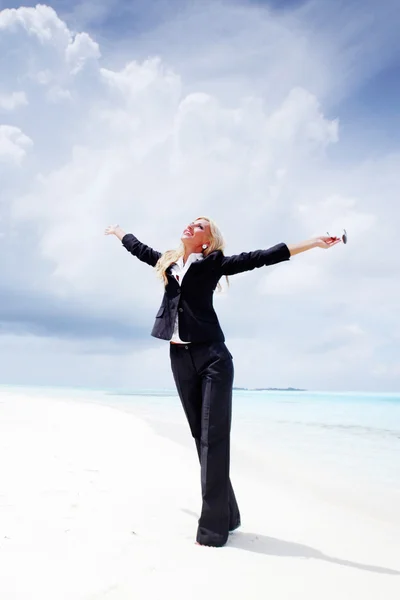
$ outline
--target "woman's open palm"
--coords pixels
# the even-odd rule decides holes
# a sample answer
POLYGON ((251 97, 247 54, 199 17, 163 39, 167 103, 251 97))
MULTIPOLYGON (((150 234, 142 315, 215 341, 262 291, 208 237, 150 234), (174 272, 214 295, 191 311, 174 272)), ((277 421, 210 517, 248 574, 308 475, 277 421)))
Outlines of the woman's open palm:
POLYGON ((105 235, 112 235, 116 233, 116 229, 120 226, 118 225, 114 225, 112 226, 108 226, 105 230, 105 235))
POLYGON ((322 236, 315 239, 318 247, 325 249, 327 249, 341 242, 343 240, 342 239, 335 236, 322 236))

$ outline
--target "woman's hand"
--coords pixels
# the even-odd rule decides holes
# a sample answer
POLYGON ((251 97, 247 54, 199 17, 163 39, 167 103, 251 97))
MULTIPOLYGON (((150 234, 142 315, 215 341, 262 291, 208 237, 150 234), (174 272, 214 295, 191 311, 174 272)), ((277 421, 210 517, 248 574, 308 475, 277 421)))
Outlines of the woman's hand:
POLYGON ((121 241, 124 236, 125 236, 125 232, 118 226, 120 225, 116 225, 112 226, 108 226, 105 230, 104 234, 107 235, 116 235, 121 241))
POLYGON ((315 238, 315 245, 320 248, 327 249, 341 242, 343 240, 342 239, 335 236, 320 236, 322 237, 315 238))
POLYGON ((327 249, 341 242, 343 240, 335 236, 331 236, 322 236, 315 238, 313 238, 303 242, 287 245, 291 257, 292 256, 317 247, 327 249))
POLYGON ((119 225, 115 225, 113 226, 108 226, 105 230, 105 235, 111 235, 116 233, 117 228, 119 228, 119 225))

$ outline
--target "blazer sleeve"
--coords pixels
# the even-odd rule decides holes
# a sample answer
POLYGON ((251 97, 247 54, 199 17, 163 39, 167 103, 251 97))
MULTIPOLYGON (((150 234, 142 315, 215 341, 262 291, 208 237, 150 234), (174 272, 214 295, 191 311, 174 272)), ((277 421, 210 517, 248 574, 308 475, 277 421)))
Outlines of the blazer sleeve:
POLYGON ((262 267, 279 263, 290 259, 290 251, 285 243, 280 243, 268 249, 241 253, 241 254, 229 256, 223 256, 221 264, 221 275, 232 275, 262 267))
POLYGON ((142 243, 132 234, 126 234, 121 240, 124 247, 133 255, 143 262, 144 262, 153 267, 155 267, 158 261, 161 256, 161 253, 142 243))

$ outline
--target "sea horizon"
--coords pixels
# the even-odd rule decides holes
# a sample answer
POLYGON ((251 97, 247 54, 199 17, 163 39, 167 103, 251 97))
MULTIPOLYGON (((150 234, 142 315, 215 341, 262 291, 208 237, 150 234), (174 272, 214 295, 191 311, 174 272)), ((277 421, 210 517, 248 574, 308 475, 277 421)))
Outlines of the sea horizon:
MULTIPOLYGON (((171 395, 177 396, 177 390, 173 387, 160 387, 156 388, 148 387, 143 387, 135 388, 128 386, 113 387, 107 386, 90 386, 73 384, 21 383, 10 382, 4 383, 0 383, 0 388, 18 388, 66 390, 72 390, 88 392, 102 392, 119 394, 136 395, 143 393, 167 393, 171 395)), ((400 390, 387 391, 351 389, 347 390, 338 390, 303 388, 298 388, 290 386, 285 388, 269 386, 265 387, 259 387, 233 386, 233 392, 252 392, 271 393, 278 392, 294 394, 333 395, 343 396, 348 395, 378 396, 387 397, 394 397, 400 399, 400 390)))

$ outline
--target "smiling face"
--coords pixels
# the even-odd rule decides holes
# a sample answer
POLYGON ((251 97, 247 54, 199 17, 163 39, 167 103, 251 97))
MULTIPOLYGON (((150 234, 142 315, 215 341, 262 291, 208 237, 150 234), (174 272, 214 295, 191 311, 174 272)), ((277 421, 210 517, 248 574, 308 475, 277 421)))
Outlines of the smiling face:
POLYGON ((203 250, 202 246, 205 244, 209 247, 211 234, 210 229, 210 225, 207 220, 200 218, 189 224, 183 232, 181 239, 185 247, 185 250, 189 250, 191 252, 202 252, 203 250))

